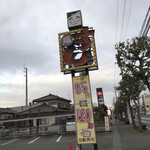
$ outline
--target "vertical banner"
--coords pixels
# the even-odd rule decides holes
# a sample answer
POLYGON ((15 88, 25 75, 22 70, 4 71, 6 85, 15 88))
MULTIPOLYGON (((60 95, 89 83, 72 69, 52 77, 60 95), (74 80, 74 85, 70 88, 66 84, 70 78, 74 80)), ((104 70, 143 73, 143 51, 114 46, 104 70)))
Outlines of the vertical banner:
POLYGON ((74 102, 75 111, 76 125, 77 143, 80 144, 92 144, 96 143, 96 139, 95 126, 94 122, 93 111, 92 102, 90 85, 89 81, 89 77, 87 74, 86 76, 82 76, 74 77, 72 79, 73 86, 74 102))
POLYGON ((104 105, 104 101, 103 92, 102 88, 97 88, 96 90, 97 94, 98 106, 100 108, 102 108, 102 105, 104 105))
POLYGON ((108 116, 105 116, 105 131, 110 131, 109 120, 108 116))

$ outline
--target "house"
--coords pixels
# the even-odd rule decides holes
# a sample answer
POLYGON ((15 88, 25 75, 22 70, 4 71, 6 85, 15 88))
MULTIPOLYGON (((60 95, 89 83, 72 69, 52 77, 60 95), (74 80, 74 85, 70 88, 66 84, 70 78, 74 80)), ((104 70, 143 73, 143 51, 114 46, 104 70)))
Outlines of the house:
POLYGON ((15 115, 10 118, 11 119, 4 117, 0 119, 0 122, 5 122, 5 124, 9 125, 9 126, 17 128, 32 127, 36 127, 49 126, 53 124, 61 123, 65 123, 67 116, 75 114, 71 108, 71 103, 70 105, 71 100, 66 99, 52 94, 50 94, 43 97, 33 100, 31 104, 27 106, 13 107, 8 109, 13 111, 11 112, 16 112, 15 115))
POLYGON ((56 95, 50 94, 40 98, 34 99, 30 105, 26 106, 15 107, 9 108, 0 108, 0 124, 4 125, 8 128, 11 128, 12 131, 16 131, 12 134, 18 134, 22 132, 24 133, 24 130, 29 130, 29 134, 33 133, 31 132, 42 133, 48 131, 49 131, 52 124, 56 127, 57 125, 60 126, 65 126, 65 123, 68 117, 73 116, 74 116, 74 112, 72 108, 71 107, 71 100, 66 99, 56 95))
POLYGON ((10 108, 0 108, 0 120, 3 119, 10 119, 15 117, 17 112, 13 110, 10 108))
POLYGON ((25 118, 25 120, 20 122, 19 125, 19 127, 26 127, 33 126, 31 127, 47 126, 58 123, 65 123, 66 119, 66 117, 62 117, 62 116, 66 114, 68 114, 68 110, 59 109, 55 107, 47 105, 46 103, 42 103, 44 104, 35 105, 35 107, 33 107, 17 114, 17 119, 25 118), (61 116, 61 117, 57 117, 60 116, 61 116), (26 119, 29 118, 31 119, 26 119))
POLYGON ((53 106, 59 109, 70 110, 71 108, 71 103, 70 105, 71 101, 71 100, 66 99, 52 94, 48 94, 50 95, 47 95, 43 97, 36 99, 32 101, 34 106, 34 104, 39 104, 46 103, 48 105, 53 106))
POLYGON ((8 124, 3 124, 1 121, 2 120, 8 120, 16 117, 17 114, 18 113, 10 108, 0 108, 0 121, 0 125, 5 125, 5 127, 9 127, 8 124))

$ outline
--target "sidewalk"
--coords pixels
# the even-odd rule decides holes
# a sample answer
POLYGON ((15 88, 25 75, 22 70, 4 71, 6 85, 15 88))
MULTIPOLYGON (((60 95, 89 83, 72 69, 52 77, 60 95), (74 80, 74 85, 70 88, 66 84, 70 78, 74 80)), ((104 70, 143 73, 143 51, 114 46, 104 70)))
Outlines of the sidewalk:
POLYGON ((133 126, 131 125, 126 124, 123 122, 117 121, 113 121, 112 131, 113 135, 113 139, 112 150, 146 150, 150 149, 150 133, 145 131, 141 132, 137 131, 131 127, 133 126))

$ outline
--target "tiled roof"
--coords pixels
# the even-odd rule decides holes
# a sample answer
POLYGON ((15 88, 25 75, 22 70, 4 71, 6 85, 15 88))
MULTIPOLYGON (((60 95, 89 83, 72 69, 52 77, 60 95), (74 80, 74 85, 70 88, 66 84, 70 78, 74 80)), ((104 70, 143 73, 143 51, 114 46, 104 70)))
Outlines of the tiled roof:
POLYGON ((12 107, 10 108, 18 113, 28 110, 29 108, 33 108, 38 106, 42 104, 35 104, 37 105, 32 105, 22 106, 12 107))
MULTIPOLYGON (((29 109, 18 114, 19 115, 24 115, 32 113, 30 114, 36 114, 45 113, 54 112, 58 110, 60 110, 52 106, 46 105, 48 104, 42 103, 44 104, 39 105, 36 107, 29 109)), ((61 111, 63 111, 62 109, 61 111)))
POLYGON ((72 101, 58 96, 56 95, 50 94, 48 95, 43 97, 33 100, 33 102, 38 102, 49 101, 54 100, 65 101, 70 102, 72 101))
POLYGON ((15 114, 18 113, 10 108, 0 108, 0 113, 15 114))

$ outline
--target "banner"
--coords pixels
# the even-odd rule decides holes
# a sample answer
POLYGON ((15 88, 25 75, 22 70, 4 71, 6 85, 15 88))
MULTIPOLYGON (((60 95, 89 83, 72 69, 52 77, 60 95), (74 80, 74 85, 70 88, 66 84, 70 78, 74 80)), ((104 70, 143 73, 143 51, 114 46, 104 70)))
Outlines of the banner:
POLYGON ((105 116, 105 131, 110 131, 109 121, 109 117, 107 116, 105 116))
POLYGON ((87 74, 86 76, 82 76, 74 77, 72 79, 73 86, 74 102, 75 111, 76 125, 77 143, 80 144, 91 144, 96 143, 96 137, 94 120, 93 113, 92 101, 91 96, 91 92, 89 80, 89 76, 87 74))

